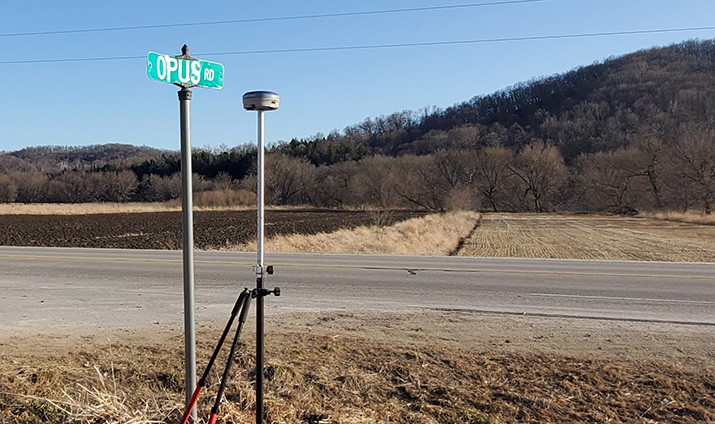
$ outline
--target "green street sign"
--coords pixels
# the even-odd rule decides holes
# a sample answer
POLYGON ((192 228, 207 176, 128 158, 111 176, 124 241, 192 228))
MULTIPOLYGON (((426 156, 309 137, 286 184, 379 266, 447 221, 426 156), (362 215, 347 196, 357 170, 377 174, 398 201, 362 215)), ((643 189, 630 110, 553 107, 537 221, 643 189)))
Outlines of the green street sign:
POLYGON ((193 59, 187 59, 180 56, 172 56, 153 52, 149 52, 147 56, 147 74, 149 78, 155 80, 173 84, 183 87, 199 87, 217 89, 223 88, 224 72, 224 66, 219 63, 193 59))

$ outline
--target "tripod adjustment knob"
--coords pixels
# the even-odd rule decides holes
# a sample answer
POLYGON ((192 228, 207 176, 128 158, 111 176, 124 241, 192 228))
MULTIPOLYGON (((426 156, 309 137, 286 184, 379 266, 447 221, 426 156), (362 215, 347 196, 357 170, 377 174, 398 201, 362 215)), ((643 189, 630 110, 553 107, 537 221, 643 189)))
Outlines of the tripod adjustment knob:
POLYGON ((251 296, 252 298, 256 298, 260 296, 263 297, 273 294, 276 296, 280 296, 281 292, 280 288, 276 287, 272 290, 270 290, 263 288, 259 289, 257 288, 252 290, 251 296))

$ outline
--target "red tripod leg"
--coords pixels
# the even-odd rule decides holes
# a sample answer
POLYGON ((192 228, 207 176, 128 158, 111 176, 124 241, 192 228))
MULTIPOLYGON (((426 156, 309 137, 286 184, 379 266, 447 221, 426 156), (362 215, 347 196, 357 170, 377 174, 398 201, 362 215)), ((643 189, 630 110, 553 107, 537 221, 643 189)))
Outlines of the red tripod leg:
POLYGON ((186 424, 192 411, 196 404, 199 396, 204 386, 198 384, 189 402, 181 419, 180 424, 186 424))
MULTIPOLYGON (((237 315, 246 302, 246 300, 250 300, 250 292, 248 289, 244 289, 240 294, 235 303, 228 322, 225 327, 206 368, 203 375, 198 382, 195 390, 189 402, 181 419, 180 424, 186 424, 197 402, 199 396, 204 387, 210 371, 226 338, 229 331, 237 315)), ((240 317, 245 323, 245 316, 240 317)))

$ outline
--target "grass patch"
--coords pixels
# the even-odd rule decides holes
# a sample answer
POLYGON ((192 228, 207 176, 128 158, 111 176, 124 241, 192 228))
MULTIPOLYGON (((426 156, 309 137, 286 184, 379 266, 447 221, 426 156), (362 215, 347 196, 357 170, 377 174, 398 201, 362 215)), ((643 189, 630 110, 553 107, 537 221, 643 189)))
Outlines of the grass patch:
MULTIPOLYGON (((371 254, 422 255, 437 256, 448 255, 456 249, 462 239, 467 236, 477 223, 480 215, 476 213, 459 211, 442 214, 433 214, 422 217, 414 218, 389 226, 363 226, 352 229, 342 229, 331 233, 307 234, 288 234, 271 237, 266 240, 265 247, 267 251, 276 252, 371 254)), ((231 248, 228 250, 255 251, 257 245, 253 242, 231 248)))
POLYGON ((700 212, 692 211, 680 212, 670 211, 668 212, 649 212, 639 213, 638 216, 648 218, 670 221, 709 225, 715 225, 715 214, 707 214, 700 212))
MULTIPOLYGON (((421 343, 399 339, 390 341, 352 334, 329 335, 329 325, 340 316, 324 315, 314 324, 328 331, 285 331, 269 334, 266 346, 266 423, 513 423, 535 422, 542 423, 579 422, 644 423, 661 422, 695 423, 715 421, 713 369, 686 368, 653 360, 631 360, 581 357, 539 352, 480 351, 440 343, 436 333, 421 343)), ((106 345, 85 343, 70 350, 39 356, 4 357, 0 364, 0 423, 176 423, 181 414, 183 402, 181 337, 179 333, 164 344, 113 343, 109 350, 106 345)), ((254 351, 243 345, 239 353, 220 413, 221 422, 254 423, 254 351)), ((221 365, 214 370, 198 406, 198 417, 207 418, 216 391, 221 365)), ((197 337, 200 372, 211 351, 220 330, 202 330, 197 337)))
POLYGON ((180 202, 176 203, 169 202, 151 203, 133 202, 135 203, 99 203, 65 204, 50 203, 34 204, 10 203, 8 204, 0 203, 0 215, 75 215, 98 214, 129 213, 155 212, 176 211, 181 209, 180 202))

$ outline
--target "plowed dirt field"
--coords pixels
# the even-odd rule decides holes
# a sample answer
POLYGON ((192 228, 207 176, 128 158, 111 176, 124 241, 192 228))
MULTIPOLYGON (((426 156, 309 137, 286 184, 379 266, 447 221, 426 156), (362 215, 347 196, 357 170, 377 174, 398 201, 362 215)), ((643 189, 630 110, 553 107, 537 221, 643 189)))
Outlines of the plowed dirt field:
MULTIPOLYGON (((0 246, 30 246, 147 249, 180 249, 182 244, 182 216, 180 211, 171 212, 121 213, 71 215, 0 215, 0 246)), ((277 210, 266 212, 266 237, 287 234, 306 234, 329 233, 341 229, 348 229, 373 224, 373 218, 364 211, 277 210)), ((219 249, 246 243, 256 238, 256 211, 243 210, 239 211, 194 211, 194 241, 197 249, 219 249)), ((389 215, 393 223, 426 214, 422 212, 399 211, 389 215)))

